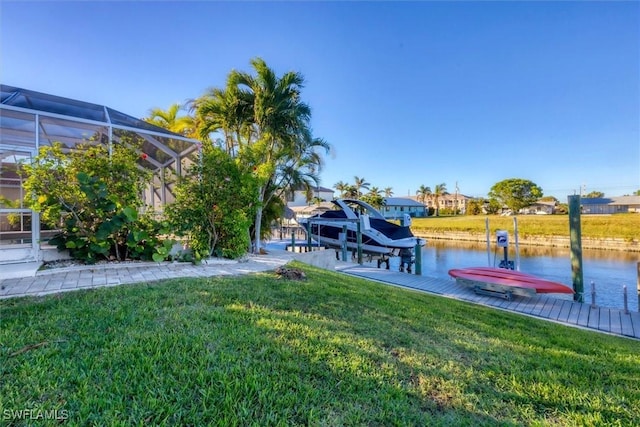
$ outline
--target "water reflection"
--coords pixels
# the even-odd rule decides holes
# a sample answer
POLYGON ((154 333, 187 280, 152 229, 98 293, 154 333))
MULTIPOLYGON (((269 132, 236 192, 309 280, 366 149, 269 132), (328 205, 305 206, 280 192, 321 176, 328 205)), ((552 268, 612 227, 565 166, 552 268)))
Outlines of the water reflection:
MULTIPOLYGON (((630 310, 638 310, 638 300, 636 288, 637 278, 637 264, 640 260, 640 253, 619 251, 584 249, 583 254, 583 270, 584 298, 586 302, 591 303, 591 281, 596 285, 596 303, 601 306, 623 308, 623 284, 628 286, 628 306, 630 310)), ((488 255, 486 244, 473 242, 460 242, 432 240, 423 249, 423 276, 449 278, 448 269, 475 266, 497 266, 504 255, 502 248, 497 248, 492 244, 488 255)), ((519 263, 521 271, 572 286, 572 275, 569 249, 532 246, 519 246, 519 263)), ((511 261, 516 259, 515 246, 511 245, 508 251, 508 257, 511 261)))

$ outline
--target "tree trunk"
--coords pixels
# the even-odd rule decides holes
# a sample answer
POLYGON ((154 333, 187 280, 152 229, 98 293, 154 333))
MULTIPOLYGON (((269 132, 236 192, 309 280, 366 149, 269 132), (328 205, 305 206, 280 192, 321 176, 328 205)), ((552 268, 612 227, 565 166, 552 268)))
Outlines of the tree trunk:
POLYGON ((261 237, 260 239, 261 231, 261 223, 263 211, 264 192, 266 188, 266 185, 259 188, 258 200, 258 204, 256 212, 255 225, 255 241, 253 249, 253 254, 260 254, 261 237))

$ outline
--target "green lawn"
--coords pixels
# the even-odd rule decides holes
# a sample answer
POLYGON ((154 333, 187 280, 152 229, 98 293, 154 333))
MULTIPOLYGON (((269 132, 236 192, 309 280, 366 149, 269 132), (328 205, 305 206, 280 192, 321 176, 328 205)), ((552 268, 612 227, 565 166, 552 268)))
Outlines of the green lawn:
MULTIPOLYGON (((412 230, 417 233, 439 231, 458 231, 478 233, 485 233, 486 229, 485 221, 488 217, 492 234, 498 229, 513 230, 513 217, 489 216, 469 216, 414 218, 412 222, 412 230)), ((581 215, 581 229, 583 237, 596 238, 602 238, 613 237, 631 240, 640 238, 640 214, 632 213, 630 214, 602 215, 581 215)), ((518 215, 517 219, 519 236, 523 237, 532 236, 569 236, 569 215, 518 215)))
POLYGON ((37 424, 10 418, 10 410, 63 411, 66 425, 338 425, 489 425, 637 425, 640 408, 640 342, 572 328, 452 300, 404 290, 298 264, 309 276, 304 282, 280 280, 270 273, 238 277, 176 280, 91 290, 38 298, 0 300, 0 425, 37 424))

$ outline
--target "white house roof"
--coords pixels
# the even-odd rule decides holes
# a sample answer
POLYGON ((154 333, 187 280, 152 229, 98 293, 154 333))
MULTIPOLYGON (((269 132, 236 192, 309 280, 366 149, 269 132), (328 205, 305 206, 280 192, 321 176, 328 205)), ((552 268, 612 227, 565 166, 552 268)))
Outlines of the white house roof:
POLYGON ((385 206, 394 206, 415 207, 424 207, 424 205, 417 201, 410 198, 398 197, 390 197, 385 199, 385 206))
POLYGON ((583 205, 640 205, 640 196, 618 196, 616 197, 590 198, 581 198, 580 202, 583 205))

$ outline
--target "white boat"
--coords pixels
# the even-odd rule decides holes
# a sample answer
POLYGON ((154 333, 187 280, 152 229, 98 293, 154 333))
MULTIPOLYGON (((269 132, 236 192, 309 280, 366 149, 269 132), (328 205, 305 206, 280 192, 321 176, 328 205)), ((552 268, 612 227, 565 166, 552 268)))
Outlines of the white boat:
POLYGON ((400 256, 404 258, 411 256, 416 245, 424 246, 425 240, 414 236, 410 229, 410 215, 405 215, 400 225, 387 221, 381 213, 369 204, 360 200, 350 199, 337 199, 332 201, 336 208, 307 218, 297 219, 298 224, 307 232, 311 234, 311 238, 323 246, 341 250, 345 237, 347 249, 353 251, 357 251, 357 231, 359 222, 362 238, 361 245, 363 253, 373 256, 382 256, 385 262, 387 256, 400 256), (346 235, 342 234, 346 228, 346 235))

